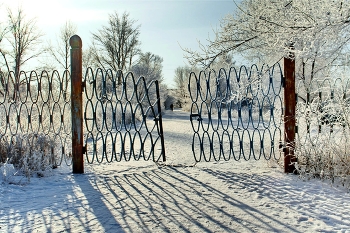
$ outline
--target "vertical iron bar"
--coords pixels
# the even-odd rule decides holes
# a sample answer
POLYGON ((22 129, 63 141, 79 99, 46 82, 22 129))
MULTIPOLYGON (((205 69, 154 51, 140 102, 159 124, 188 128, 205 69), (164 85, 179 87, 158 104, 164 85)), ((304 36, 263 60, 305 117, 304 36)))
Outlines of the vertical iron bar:
POLYGON ((157 79, 155 82, 156 86, 157 104, 158 108, 159 122, 158 120, 161 140, 162 152, 163 158, 163 162, 166 162, 165 149, 164 136, 163 131, 162 118, 161 105, 160 98, 159 87, 159 83, 157 79))
POLYGON ((72 155, 73 173, 84 173, 83 148, 83 131, 82 98, 82 41, 80 37, 75 35, 70 38, 71 54, 71 101, 72 141, 72 155))
POLYGON ((284 73, 285 77, 284 100, 284 105, 285 110, 284 119, 285 141, 284 160, 284 173, 293 173, 295 170, 294 162, 298 161, 294 155, 295 143, 296 113, 295 77, 295 60, 290 58, 284 57, 284 73))

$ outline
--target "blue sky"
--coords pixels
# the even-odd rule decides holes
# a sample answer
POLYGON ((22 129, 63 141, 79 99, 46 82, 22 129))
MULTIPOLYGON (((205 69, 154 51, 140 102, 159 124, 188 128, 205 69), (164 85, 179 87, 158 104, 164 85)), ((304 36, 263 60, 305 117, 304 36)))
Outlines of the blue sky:
POLYGON ((78 35, 83 39, 83 46, 90 44, 91 38, 91 32, 95 32, 107 23, 108 15, 116 11, 119 13, 126 11, 130 13, 131 18, 136 19, 141 26, 140 32, 141 48, 142 52, 151 52, 160 56, 164 59, 163 64, 163 75, 166 83, 172 88, 173 82, 174 70, 179 66, 186 65, 186 61, 183 57, 184 53, 180 47, 198 49, 198 40, 205 42, 209 35, 213 39, 213 35, 212 31, 219 26, 220 20, 226 15, 233 12, 235 5, 232 0, 221 1, 215 0, 180 1, 168 0, 159 1, 143 0, 119 1, 121 0, 4 0, 0 0, 2 13, 6 6, 16 9, 20 4, 29 18, 36 17, 38 26, 45 35, 44 41, 49 40, 54 41, 62 25, 69 20, 78 26, 78 35))

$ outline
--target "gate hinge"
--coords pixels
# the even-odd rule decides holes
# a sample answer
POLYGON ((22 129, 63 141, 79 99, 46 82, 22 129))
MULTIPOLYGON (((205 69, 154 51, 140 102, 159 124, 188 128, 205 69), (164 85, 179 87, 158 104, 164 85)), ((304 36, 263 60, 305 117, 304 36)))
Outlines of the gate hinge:
POLYGON ((82 81, 82 86, 81 84, 82 91, 83 93, 86 87, 86 81, 82 81))
POLYGON ((287 151, 286 150, 286 148, 283 142, 281 141, 280 140, 279 144, 278 148, 279 146, 279 150, 281 150, 283 152, 287 151))
POLYGON ((82 154, 86 154, 87 152, 87 146, 83 146, 82 149, 82 154))

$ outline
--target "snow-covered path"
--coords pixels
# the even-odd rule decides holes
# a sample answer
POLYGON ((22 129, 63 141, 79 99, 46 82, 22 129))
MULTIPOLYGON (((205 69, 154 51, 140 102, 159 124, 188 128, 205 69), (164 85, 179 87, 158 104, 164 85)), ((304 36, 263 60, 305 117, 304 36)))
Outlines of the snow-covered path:
POLYGON ((87 166, 85 175, 73 175, 68 168, 62 167, 53 171, 53 177, 33 178, 29 184, 22 186, 3 183, 0 186, 0 232, 350 232, 350 196, 344 189, 333 187, 316 180, 302 181, 296 176, 283 174, 280 168, 268 168, 266 161, 201 163, 193 167, 193 161, 191 149, 192 131, 187 115, 181 112, 167 113, 164 118, 164 129, 168 164, 184 166, 158 166, 151 162, 117 163, 87 166))

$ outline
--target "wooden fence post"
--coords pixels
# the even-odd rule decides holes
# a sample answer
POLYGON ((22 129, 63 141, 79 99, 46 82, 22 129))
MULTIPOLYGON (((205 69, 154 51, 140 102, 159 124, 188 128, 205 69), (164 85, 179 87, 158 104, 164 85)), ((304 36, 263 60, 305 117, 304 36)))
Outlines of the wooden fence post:
POLYGON ((82 41, 80 37, 75 35, 70 38, 71 54, 71 110, 72 132, 72 157, 73 173, 84 173, 83 143, 83 126, 82 93, 82 41))
POLYGON ((294 155, 295 146, 296 120, 296 102, 295 79, 295 59, 285 57, 284 60, 284 109, 285 109, 284 114, 284 125, 285 137, 284 160, 284 173, 291 173, 295 172, 295 167, 293 163, 297 161, 294 155))

